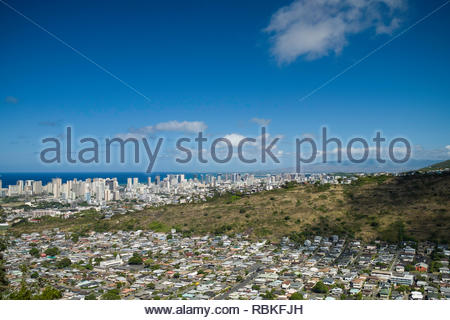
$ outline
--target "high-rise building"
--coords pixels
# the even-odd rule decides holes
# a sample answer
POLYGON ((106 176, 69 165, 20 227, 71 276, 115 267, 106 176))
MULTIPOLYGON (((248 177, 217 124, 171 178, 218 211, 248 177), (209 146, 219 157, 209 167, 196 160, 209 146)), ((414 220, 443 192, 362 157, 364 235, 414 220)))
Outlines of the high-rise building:
POLYGON ((53 197, 55 198, 59 198, 61 192, 62 180, 59 178, 53 178, 52 181, 52 189, 53 197))
POLYGON ((17 185, 9 185, 8 188, 8 196, 12 196, 21 194, 19 192, 19 186, 17 185))
POLYGON ((32 186, 32 193, 35 194, 41 194, 42 192, 42 181, 33 181, 32 186))
POLYGON ((107 180, 106 183, 107 188, 111 191, 115 190, 114 189, 114 181, 112 180, 107 180))
POLYGON ((22 193, 24 189, 24 181, 22 180, 18 180, 17 183, 18 189, 18 193, 21 194, 22 194, 22 193))
POLYGON ((111 191, 109 189, 105 189, 104 192, 104 199, 107 203, 108 202, 112 199, 110 199, 111 197, 111 191))
POLYGON ((100 184, 98 184, 95 191, 96 196, 96 200, 98 201, 102 201, 104 198, 105 194, 105 190, 104 185, 100 184))

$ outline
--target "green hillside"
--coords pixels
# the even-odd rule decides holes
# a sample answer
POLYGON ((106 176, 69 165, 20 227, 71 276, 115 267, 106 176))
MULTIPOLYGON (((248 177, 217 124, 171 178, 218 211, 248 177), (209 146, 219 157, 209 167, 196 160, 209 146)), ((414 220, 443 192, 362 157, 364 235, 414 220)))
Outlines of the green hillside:
POLYGON ((440 170, 443 169, 450 168, 450 160, 445 160, 447 161, 440 162, 424 168, 419 171, 422 171, 440 170))

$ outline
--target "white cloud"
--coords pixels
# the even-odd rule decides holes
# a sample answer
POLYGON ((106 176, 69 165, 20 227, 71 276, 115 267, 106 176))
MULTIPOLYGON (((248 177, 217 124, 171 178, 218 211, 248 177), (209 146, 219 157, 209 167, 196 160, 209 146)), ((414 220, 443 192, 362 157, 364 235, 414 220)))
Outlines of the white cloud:
MULTIPOLYGON (((248 137, 257 140, 254 142, 248 141, 243 145, 244 151, 243 149, 244 156, 249 156, 260 155, 262 148, 262 142, 263 137, 262 135, 255 137, 248 137)), ((222 137, 229 140, 234 148, 238 147, 240 141, 246 137, 240 134, 236 133, 230 133, 232 134, 227 134, 222 137)), ((276 135, 272 137, 268 132, 265 135, 266 143, 266 147, 274 140, 278 138, 279 139, 278 143, 285 137, 282 135, 276 135)), ((280 157, 284 155, 283 150, 279 149, 278 144, 274 144, 271 150, 275 155, 280 157)), ((218 144, 217 147, 218 150, 226 148, 225 144, 218 144)))
MULTIPOLYGON (((245 137, 242 135, 234 133, 232 133, 224 136, 224 138, 229 140, 231 143, 233 147, 237 147, 240 141, 244 139, 245 137)), ((250 142, 249 144, 251 144, 250 142)))
POLYGON ((393 31, 399 27, 400 23, 400 19, 396 18, 393 18, 389 25, 380 24, 376 26, 376 33, 379 34, 392 34, 393 31))
POLYGON ((204 122, 200 121, 184 121, 180 122, 175 120, 171 121, 158 123, 155 125, 148 126, 136 129, 131 129, 132 133, 136 133, 145 134, 154 133, 160 131, 173 132, 196 133, 206 130, 207 126, 204 122))
POLYGON ((125 140, 130 139, 138 139, 138 140, 145 137, 145 135, 141 133, 119 133, 113 138, 117 138, 125 140))
POLYGON ((290 63, 300 56, 310 60, 319 58, 327 55, 331 52, 338 53, 347 45, 349 36, 373 28, 377 34, 386 33, 392 33, 400 24, 400 20, 396 15, 406 7, 405 0, 297 0, 289 5, 281 8, 274 13, 269 24, 264 30, 272 36, 272 53, 279 63, 290 63))
POLYGON ((252 118, 251 121, 258 124, 258 125, 263 126, 268 126, 270 124, 271 120, 271 119, 256 118, 252 118))

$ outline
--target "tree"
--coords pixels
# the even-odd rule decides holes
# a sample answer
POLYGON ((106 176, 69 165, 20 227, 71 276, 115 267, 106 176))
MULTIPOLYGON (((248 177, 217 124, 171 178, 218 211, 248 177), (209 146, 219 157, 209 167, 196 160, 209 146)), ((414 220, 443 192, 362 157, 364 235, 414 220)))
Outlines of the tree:
POLYGON ((318 281, 312 289, 313 292, 318 293, 326 293, 328 292, 328 288, 322 281, 318 281))
POLYGON ((441 249, 437 249, 433 250, 430 256, 431 260, 436 261, 440 260, 445 258, 445 255, 443 253, 441 249))
POLYGON ((84 300, 97 300, 97 299, 94 293, 92 293, 88 294, 87 296, 85 296, 84 300))
POLYGON ((289 300, 303 300, 303 295, 301 293, 297 292, 294 293, 290 296, 289 300))
POLYGON ((45 250, 45 254, 49 256, 55 256, 59 254, 59 249, 56 247, 52 247, 50 248, 49 248, 45 250))
POLYGON ((430 267, 430 272, 434 273, 435 272, 439 272, 439 270, 442 266, 443 267, 442 263, 438 261, 432 261, 430 267))
POLYGON ((143 263, 143 259, 142 258, 138 253, 134 253, 132 257, 128 260, 128 264, 133 265, 141 265, 143 263))
POLYGON ((6 240, 2 239, 0 239, 0 252, 3 251, 5 251, 7 247, 7 243, 6 240))
POLYGON ((415 266, 410 264, 409 264, 405 266, 405 271, 415 271, 415 266))
POLYGON ((26 282, 22 282, 20 290, 12 292, 9 296, 8 298, 12 300, 31 300, 32 296, 32 293, 30 289, 29 290, 25 283, 26 282))
POLYGON ((104 260, 100 257, 95 257, 94 261, 95 259, 95 265, 99 265, 101 261, 102 261, 104 260))
POLYGON ((7 287, 8 285, 8 281, 6 277, 6 268, 3 264, 3 260, 0 260, 0 293, 2 289, 2 287, 7 287))
POLYGON ((79 235, 75 233, 73 235, 72 233, 71 240, 75 243, 79 241, 79 235))
POLYGON ((275 295, 272 289, 271 291, 267 291, 263 294, 260 296, 264 298, 262 299, 269 300, 273 300, 275 299, 275 295))
POLYGON ((25 264, 21 264, 19 267, 21 272, 24 274, 28 272, 29 269, 27 265, 25 264))
POLYGON ((395 289, 399 292, 402 293, 406 292, 410 292, 411 290, 411 288, 409 286, 405 285, 400 285, 395 289))
POLYGON ((61 269, 69 267, 72 263, 70 259, 66 257, 67 258, 60 259, 62 260, 57 261, 56 266, 57 268, 61 269))
POLYGON ((111 289, 102 295, 101 299, 106 300, 119 300, 121 299, 119 294, 119 290, 117 289, 111 289))
POLYGON ((32 247, 34 248, 30 249, 29 254, 37 258, 39 257, 39 251, 36 247, 32 247))
POLYGON ((34 296, 33 299, 42 300, 54 300, 61 299, 62 297, 62 292, 57 289, 53 287, 49 286, 47 286, 40 295, 34 296))
POLYGON ((3 293, 7 290, 8 286, 8 280, 6 277, 6 268, 4 265, 4 260, 3 256, 2 251, 6 250, 6 243, 7 242, 2 239, 0 239, 0 299, 4 298, 3 297, 3 293))

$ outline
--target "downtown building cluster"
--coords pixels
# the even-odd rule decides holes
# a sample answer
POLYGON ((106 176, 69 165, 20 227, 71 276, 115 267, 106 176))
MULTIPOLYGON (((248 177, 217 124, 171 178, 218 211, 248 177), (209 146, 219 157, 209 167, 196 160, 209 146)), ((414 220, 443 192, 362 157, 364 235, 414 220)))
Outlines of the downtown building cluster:
MULTIPOLYGON (((184 174, 170 174, 163 178, 157 175, 153 182, 150 176, 144 183, 135 177, 128 178, 126 185, 120 185, 117 178, 90 178, 83 180, 74 179, 63 182, 62 178, 53 178, 51 182, 44 184, 40 181, 30 180, 18 180, 15 185, 9 185, 4 189, 0 179, 0 197, 34 197, 47 200, 69 203, 86 202, 93 205, 104 205, 111 201, 118 201, 122 199, 137 199, 150 204, 172 204, 206 200, 210 196, 217 192, 221 194, 228 191, 253 192, 278 188, 287 182, 294 181, 300 183, 340 183, 340 177, 323 174, 307 175, 295 174, 269 174, 258 177, 252 174, 231 173, 212 175, 208 174, 196 176, 192 179, 186 179, 184 174)), ((344 183, 350 183, 352 178, 346 178, 344 183)))

